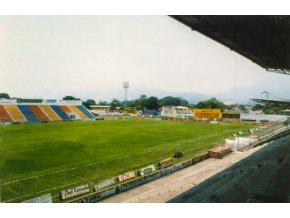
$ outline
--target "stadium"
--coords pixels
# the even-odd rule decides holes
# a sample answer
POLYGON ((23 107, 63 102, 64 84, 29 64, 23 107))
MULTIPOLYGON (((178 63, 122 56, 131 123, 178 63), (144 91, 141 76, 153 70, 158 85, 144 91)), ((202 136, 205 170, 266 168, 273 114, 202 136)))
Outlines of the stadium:
MULTIPOLYGON (((240 184, 238 179, 257 178, 261 176, 252 168, 262 168, 263 164, 270 167, 272 178, 276 178, 274 163, 278 159, 279 176, 283 175, 285 165, 281 164, 287 162, 288 158, 280 150, 273 152, 276 156, 266 160, 253 152, 261 146, 276 144, 286 146, 288 139, 290 118, 283 115, 282 120, 242 119, 240 112, 234 111, 223 112, 216 108, 190 108, 178 105, 168 105, 160 108, 160 113, 140 113, 134 108, 127 107, 108 112, 110 106, 99 106, 85 107, 82 100, 66 100, 33 98, 1 98, 0 103, 0 141, 1 145, 0 168, 0 189, 1 202, 10 203, 20 202, 29 203, 43 202, 56 203, 76 202, 81 203, 97 202, 120 196, 153 181, 160 181, 187 169, 197 168, 197 178, 205 172, 211 171, 205 166, 234 158, 225 168, 221 168, 201 180, 196 188, 188 187, 187 192, 180 191, 163 202, 231 202, 236 184, 240 184), (221 178, 226 178, 229 185, 219 189, 221 178), (252 156, 234 159, 241 153, 249 151, 252 156), (231 188, 231 196, 226 198, 227 188, 231 188), (251 167, 244 169, 243 161, 251 167), (207 188, 218 194, 213 195, 207 188), (204 169, 198 167, 205 163, 204 169)), ((247 30, 237 34, 223 36, 223 30, 219 33, 212 31, 211 18, 195 16, 171 16, 176 20, 199 31, 204 34, 241 53, 261 66, 288 75, 288 62, 283 58, 274 59, 266 49, 257 48, 259 56, 255 55, 254 51, 247 51, 229 38, 234 37, 243 42, 247 30)), ((262 189, 259 196, 253 197, 254 188, 242 201, 278 202, 277 201, 289 202, 289 198, 264 196, 262 189)), ((217 22, 233 28, 223 16, 217 22)), ((252 184, 250 180, 246 185, 238 189, 241 193, 252 184)), ((262 150, 269 158, 271 145, 262 150)), ((236 22, 249 22, 246 20, 237 18, 236 22)), ((268 171, 260 173, 265 177, 268 171)), ((271 23, 271 18, 264 21, 271 23)), ((258 191, 259 185, 254 184, 258 191)))
MULTIPOLYGON (((47 99, 1 99, 1 129, 2 151, 5 155, 1 162, 1 173, 6 176, 1 179, 1 201, 6 202, 27 202, 49 195, 50 202, 97 201, 116 193, 123 191, 191 165, 210 157, 210 149, 224 145, 225 138, 233 138, 233 135, 248 136, 254 127, 263 128, 254 123, 242 122, 222 122, 220 111, 216 110, 196 110, 195 120, 188 121, 188 118, 173 120, 169 113, 171 120, 153 119, 139 119, 135 116, 128 118, 126 111, 124 116, 114 120, 110 114, 109 119, 98 120, 78 101, 47 99), (87 195, 86 200, 81 200, 87 195), (182 154, 176 157, 176 153, 182 154)), ((220 152, 214 152, 214 155, 222 155, 230 147, 226 147, 220 152)))
POLYGON ((21 125, 1 125, 1 139, 6 146, 1 148, 8 154, 14 147, 11 157, 7 156, 2 166, 2 175, 7 175, 2 179, 1 194, 2 201, 23 200, 29 196, 34 196, 39 193, 45 192, 45 189, 52 190, 59 186, 57 192, 89 181, 91 190, 112 177, 126 172, 139 169, 152 164, 157 168, 159 161, 172 156, 177 150, 183 153, 183 157, 178 159, 178 162, 204 154, 207 150, 220 144, 224 138, 242 130, 247 131, 252 125, 241 125, 219 124, 219 127, 212 125, 205 128, 208 124, 198 123, 194 125, 158 120, 139 120, 135 119, 103 120, 94 121, 92 114, 81 105, 79 101, 22 99, 6 100, 1 101, 1 123, 6 124, 12 123, 21 125), (17 146, 20 140, 22 147, 17 146), (215 134, 208 134, 214 130, 215 134))

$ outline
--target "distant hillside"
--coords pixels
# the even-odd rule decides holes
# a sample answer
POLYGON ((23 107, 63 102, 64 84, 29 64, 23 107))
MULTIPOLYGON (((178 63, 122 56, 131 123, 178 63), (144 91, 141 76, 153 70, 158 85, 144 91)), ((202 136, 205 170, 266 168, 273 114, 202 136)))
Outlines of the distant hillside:
POLYGON ((132 99, 140 97, 140 95, 144 94, 149 97, 150 96, 155 96, 159 98, 162 98, 167 96, 180 97, 187 100, 190 103, 197 103, 200 101, 205 100, 211 98, 211 96, 210 95, 194 92, 173 92, 161 90, 151 89, 145 89, 143 90, 138 90, 130 97, 134 98, 132 99))
MULTIPOLYGON (((270 98, 276 98, 273 96, 283 99, 290 99, 290 89, 289 80, 287 76, 285 80, 280 78, 265 80, 254 85, 242 87, 237 87, 236 92, 236 97, 234 87, 224 92, 218 93, 214 95, 209 95, 201 93, 195 92, 174 92, 162 90, 146 88, 138 88, 130 87, 128 91, 128 100, 140 98, 140 95, 144 94, 149 97, 151 96, 155 96, 159 98, 162 98, 166 96, 181 97, 194 104, 198 103, 199 101, 206 100, 212 97, 216 97, 219 101, 233 100, 238 101, 241 103, 246 103, 250 102, 249 97, 255 97, 260 98, 266 96, 261 94, 262 91, 267 91, 271 94, 270 98)), ((98 101, 101 100, 111 101, 114 97, 120 100, 124 100, 124 89, 120 88, 112 90, 102 90, 97 92, 95 91, 85 93, 81 96, 76 93, 74 95, 84 99, 92 98, 98 101)))

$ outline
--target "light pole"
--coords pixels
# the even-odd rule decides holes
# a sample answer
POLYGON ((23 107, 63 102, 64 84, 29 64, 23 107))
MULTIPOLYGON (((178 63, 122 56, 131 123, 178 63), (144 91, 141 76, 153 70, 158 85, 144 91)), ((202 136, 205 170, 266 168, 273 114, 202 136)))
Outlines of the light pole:
POLYGON ((125 101, 127 101, 127 90, 129 87, 129 82, 123 82, 123 87, 125 91, 125 101))
POLYGON ((269 92, 266 91, 262 91, 261 94, 266 94, 266 97, 268 100, 269 92))

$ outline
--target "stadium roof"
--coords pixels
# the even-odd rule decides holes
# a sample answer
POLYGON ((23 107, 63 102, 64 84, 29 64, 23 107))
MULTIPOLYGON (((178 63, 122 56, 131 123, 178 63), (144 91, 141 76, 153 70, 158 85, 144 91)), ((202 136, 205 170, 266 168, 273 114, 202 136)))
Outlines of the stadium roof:
POLYGON ((223 15, 207 16, 209 15, 175 15, 171 17, 188 26, 193 30, 195 30, 216 41, 226 46, 249 59, 269 71, 271 71, 290 75, 290 16, 262 15, 264 16, 249 16, 233 15, 229 16, 223 15))
POLYGON ((290 101, 288 100, 272 99, 268 99, 254 98, 250 98, 251 100, 259 103, 274 103, 284 105, 289 105, 290 107, 290 101))

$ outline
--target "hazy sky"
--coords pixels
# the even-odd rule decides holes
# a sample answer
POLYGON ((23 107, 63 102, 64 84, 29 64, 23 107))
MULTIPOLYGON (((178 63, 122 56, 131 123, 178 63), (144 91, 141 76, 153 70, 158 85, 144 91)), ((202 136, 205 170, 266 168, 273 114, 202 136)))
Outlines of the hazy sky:
POLYGON ((237 75, 237 86, 244 86, 252 85, 265 79, 278 78, 290 80, 287 76, 268 72, 250 61, 216 42, 194 31, 177 21, 167 16, 0 16, 0 92, 8 92, 11 96, 26 97, 61 98, 66 95, 73 95, 83 98, 104 99, 113 98, 115 93, 122 92, 122 81, 130 81, 130 92, 140 89, 157 89, 175 92, 188 92, 193 91, 213 95, 227 90, 235 86, 235 71, 237 75))

